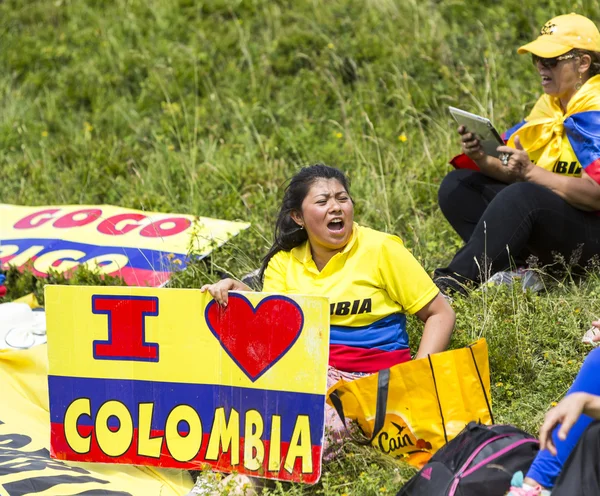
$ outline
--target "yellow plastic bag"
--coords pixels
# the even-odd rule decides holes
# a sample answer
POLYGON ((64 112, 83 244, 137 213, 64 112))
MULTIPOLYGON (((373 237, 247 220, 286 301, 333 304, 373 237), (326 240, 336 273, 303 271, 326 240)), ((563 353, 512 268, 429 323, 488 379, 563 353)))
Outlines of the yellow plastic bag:
POLYGON ((453 438, 471 421, 478 421, 484 424, 492 424, 488 347, 484 338, 467 347, 435 354, 422 359, 402 363, 369 376, 348 382, 341 380, 329 389, 327 402, 336 409, 344 421, 350 419, 356 421, 366 438, 356 440, 362 444, 371 444, 385 453, 397 458, 402 458, 412 465, 419 467, 425 464, 436 451, 453 438))

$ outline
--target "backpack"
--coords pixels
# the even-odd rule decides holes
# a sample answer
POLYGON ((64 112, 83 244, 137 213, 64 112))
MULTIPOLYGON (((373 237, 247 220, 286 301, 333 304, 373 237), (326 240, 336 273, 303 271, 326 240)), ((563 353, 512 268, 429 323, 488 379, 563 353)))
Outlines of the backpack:
POLYGON ((457 437, 441 448, 419 472, 409 480, 396 496, 504 496, 510 488, 510 482, 514 473, 520 470, 525 473, 539 450, 539 442, 534 437, 511 425, 484 425, 471 421, 457 437))

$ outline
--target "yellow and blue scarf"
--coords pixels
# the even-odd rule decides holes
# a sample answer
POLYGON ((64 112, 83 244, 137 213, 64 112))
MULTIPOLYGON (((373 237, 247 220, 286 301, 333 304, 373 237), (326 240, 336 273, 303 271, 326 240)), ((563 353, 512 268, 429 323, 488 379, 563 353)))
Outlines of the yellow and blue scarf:
POLYGON ((567 106, 566 112, 563 112, 558 98, 542 94, 527 118, 504 133, 503 138, 508 141, 508 146, 514 147, 514 138, 517 134, 525 150, 529 152, 544 149, 536 164, 543 167, 548 164, 556 162, 561 155, 563 134, 566 134, 570 144, 582 167, 596 182, 600 183, 600 75, 596 75, 588 80, 571 99, 567 106))

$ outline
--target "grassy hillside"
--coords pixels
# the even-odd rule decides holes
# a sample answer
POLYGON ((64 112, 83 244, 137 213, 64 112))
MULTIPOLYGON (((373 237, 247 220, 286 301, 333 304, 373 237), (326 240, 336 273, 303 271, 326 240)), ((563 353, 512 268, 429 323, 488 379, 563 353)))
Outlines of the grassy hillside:
MULTIPOLYGON (((453 105, 491 117, 501 130, 522 119, 541 91, 529 57, 516 55, 516 48, 536 35, 541 25, 553 15, 575 11, 600 21, 600 8, 596 1, 388 0, 107 0, 100 2, 67 0, 5 1, 0 2, 0 138, 1 202, 36 205, 59 203, 106 203, 141 209, 186 213, 252 222, 252 227, 206 260, 175 276, 173 285, 197 287, 223 270, 239 275, 257 267, 271 240, 273 223, 284 183, 298 167, 319 161, 345 169, 352 179, 358 222, 400 235, 429 271, 447 261, 460 242, 435 205, 437 188, 459 146, 446 106, 453 105)), ((585 282, 568 277, 552 282, 547 293, 526 296, 510 288, 490 288, 454 302, 459 318, 453 344, 458 346, 484 335, 490 343, 494 407, 499 420, 514 423, 535 433, 546 409, 563 395, 588 350, 578 340, 599 307, 600 282, 594 271, 585 282)), ((411 471, 372 452, 349 446, 350 456, 326 466, 322 482, 315 487, 283 486, 270 490, 274 494, 364 495, 393 493, 411 471)), ((417 340, 420 324, 410 320, 410 332, 417 340)))

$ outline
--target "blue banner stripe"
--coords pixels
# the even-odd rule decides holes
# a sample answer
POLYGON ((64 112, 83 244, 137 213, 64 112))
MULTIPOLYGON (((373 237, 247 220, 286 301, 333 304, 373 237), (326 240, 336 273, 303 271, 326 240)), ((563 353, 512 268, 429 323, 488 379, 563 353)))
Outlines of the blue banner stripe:
MULTIPOLYGON (((215 409, 223 406, 227 420, 233 407, 240 415, 240 428, 242 437, 245 426, 244 417, 247 410, 258 410, 264 421, 264 439, 268 438, 270 434, 272 415, 281 415, 281 438, 283 442, 290 442, 297 415, 306 415, 310 416, 311 440, 313 445, 320 444, 324 420, 325 395, 286 392, 217 385, 170 383, 130 380, 79 378, 49 375, 49 385, 50 409, 51 422, 62 424, 67 407, 77 398, 90 398, 93 419, 102 404, 110 400, 115 400, 123 403, 132 415, 134 427, 138 427, 138 404, 151 402, 155 405, 151 425, 153 430, 163 431, 168 414, 177 405, 186 404, 194 408, 199 415, 205 432, 210 432, 213 421, 215 409)), ((82 425, 92 425, 92 420, 84 414, 78 422, 82 425)))
MULTIPOLYGON (((156 250, 117 246, 101 246, 90 244, 74 242, 59 239, 33 238, 25 239, 0 239, 0 245, 16 245, 20 248, 16 255, 36 244, 45 248, 35 255, 36 258, 47 253, 59 250, 77 250, 86 254, 75 261, 84 262, 98 256, 113 254, 125 255, 129 260, 126 266, 136 269, 143 269, 161 272, 171 272, 175 266, 179 269, 184 268, 188 257, 184 255, 156 250), (179 263, 173 264, 176 259, 179 263)), ((68 258, 64 260, 73 260, 68 258)))
POLYGON ((508 141, 510 137, 524 125, 526 124, 526 120, 524 120, 510 128, 503 133, 502 136, 503 140, 508 141))

